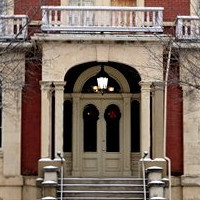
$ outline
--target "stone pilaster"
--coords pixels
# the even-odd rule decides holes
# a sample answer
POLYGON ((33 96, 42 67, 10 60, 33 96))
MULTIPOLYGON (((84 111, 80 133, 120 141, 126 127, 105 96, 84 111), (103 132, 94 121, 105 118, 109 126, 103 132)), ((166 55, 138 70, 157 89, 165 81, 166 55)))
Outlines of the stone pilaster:
POLYGON ((41 157, 51 157, 51 118, 51 94, 52 86, 51 88, 52 82, 48 81, 42 81, 40 82, 41 88, 41 127, 41 157))
MULTIPOLYGON (((54 81, 53 83, 55 87, 54 90, 55 88, 55 155, 59 150, 62 154, 63 150, 63 111, 64 93, 64 87, 66 83, 67 82, 59 81, 54 81)), ((55 156, 57 156, 56 154, 55 156)))
POLYGON ((155 158, 163 158, 164 156, 164 149, 163 151, 164 143, 164 83, 162 82, 154 82, 153 85, 152 94, 153 92, 152 99, 152 132, 153 130, 152 137, 152 157, 155 158))
POLYGON ((150 98, 151 82, 140 82, 141 88, 141 125, 140 123, 141 131, 141 150, 142 155, 144 151, 146 151, 150 152, 150 98))

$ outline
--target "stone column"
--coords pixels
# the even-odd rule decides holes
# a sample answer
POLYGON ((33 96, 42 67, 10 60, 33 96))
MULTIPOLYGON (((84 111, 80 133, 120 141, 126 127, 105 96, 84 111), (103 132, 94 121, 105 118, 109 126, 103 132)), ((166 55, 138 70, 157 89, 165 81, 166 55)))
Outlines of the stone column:
POLYGON ((152 132, 153 130, 152 139, 152 157, 155 158, 162 158, 164 157, 164 153, 163 149, 164 145, 164 105, 164 83, 162 82, 154 82, 153 85, 153 90, 152 115, 153 113, 152 120, 152 132))
POLYGON ((130 112, 131 108, 131 101, 130 103, 131 95, 129 94, 122 94, 123 98, 123 108, 124 112, 123 125, 124 141, 123 139, 124 154, 123 152, 124 158, 124 166, 123 173, 124 171, 124 176, 130 176, 131 174, 131 170, 130 165, 131 167, 130 161, 131 163, 130 157, 131 147, 130 145, 131 145, 130 141, 131 141, 131 116, 130 112))
POLYGON ((143 152, 146 151, 150 152, 150 96, 151 82, 140 82, 141 88, 141 107, 140 111, 141 115, 140 125, 141 129, 140 138, 140 143, 141 155, 143 155, 143 152))
POLYGON ((80 95, 82 94, 77 93, 76 95, 75 93, 71 96, 73 96, 73 121, 72 128, 73 132, 72 133, 73 137, 72 142, 72 161, 73 159, 72 174, 74 176, 80 176, 80 169, 81 159, 80 157, 81 153, 81 149, 80 145, 81 141, 80 141, 81 139, 79 134, 80 122, 80 112, 79 114, 80 108, 80 95))
POLYGON ((51 157, 51 91, 52 87, 51 86, 52 82, 48 81, 42 81, 40 82, 41 88, 41 157, 45 158, 46 157, 51 157))
POLYGON ((56 155, 54 156, 57 156, 57 153, 59 150, 62 154, 63 152, 63 112, 64 94, 64 87, 66 83, 67 82, 59 81, 54 81, 53 83, 55 87, 55 153, 56 155))

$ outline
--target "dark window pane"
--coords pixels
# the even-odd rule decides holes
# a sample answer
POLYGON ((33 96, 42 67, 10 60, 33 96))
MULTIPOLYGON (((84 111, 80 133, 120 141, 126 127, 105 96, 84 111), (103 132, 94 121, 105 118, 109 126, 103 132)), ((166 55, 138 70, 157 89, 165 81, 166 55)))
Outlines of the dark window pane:
POLYGON ((63 139, 64 137, 63 151, 66 152, 72 152, 72 102, 68 100, 67 99, 64 103, 64 135, 63 139))
POLYGON ((132 101, 131 106, 131 152, 140 152, 140 105, 138 101, 132 101))
POLYGON ((52 100, 51 108, 52 112, 51 119, 51 158, 54 159, 55 155, 55 91, 52 92, 52 97, 51 102, 52 100))
POLYGON ((109 152, 119 152, 120 150, 120 146, 119 144, 120 142, 119 137, 120 139, 119 132, 119 121, 121 117, 121 114, 119 109, 117 105, 111 104, 113 105, 108 106, 104 114, 104 115, 106 122, 106 151, 109 152))
POLYGON ((84 152, 96 152, 97 150, 97 122, 99 114, 99 112, 95 106, 91 104, 85 106, 83 114, 84 124, 84 152))

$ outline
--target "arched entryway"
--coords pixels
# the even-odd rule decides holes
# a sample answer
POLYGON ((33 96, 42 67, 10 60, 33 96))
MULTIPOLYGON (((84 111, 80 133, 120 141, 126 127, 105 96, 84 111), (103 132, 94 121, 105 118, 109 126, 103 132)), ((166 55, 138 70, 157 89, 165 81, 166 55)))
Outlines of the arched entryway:
POLYGON ((66 174, 76 176, 103 176, 107 177, 112 176, 128 176, 133 175, 137 176, 138 162, 140 155, 140 88, 139 83, 141 79, 137 71, 126 65, 112 62, 104 63, 91 62, 79 65, 72 68, 66 73, 65 80, 67 83, 65 87, 64 116, 64 150, 67 163, 66 174), (113 90, 107 90, 103 95, 93 88, 97 85, 96 78, 96 74, 100 71, 102 64, 109 77, 108 86, 113 90))

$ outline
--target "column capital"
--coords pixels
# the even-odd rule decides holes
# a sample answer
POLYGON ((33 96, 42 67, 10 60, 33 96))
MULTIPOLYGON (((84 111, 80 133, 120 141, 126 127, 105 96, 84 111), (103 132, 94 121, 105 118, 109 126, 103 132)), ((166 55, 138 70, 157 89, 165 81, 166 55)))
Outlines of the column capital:
POLYGON ((164 81, 155 81, 154 83, 153 81, 154 90, 164 90, 165 85, 164 81))
POLYGON ((39 84, 40 82, 41 90, 50 90, 52 88, 51 84, 52 86, 52 81, 40 81, 39 84))
POLYGON ((139 84, 141 87, 141 89, 146 90, 150 90, 151 88, 152 82, 148 81, 150 82, 140 81, 139 84))
POLYGON ((53 81, 53 83, 55 87, 56 90, 64 90, 64 86, 66 85, 66 81, 53 81))

